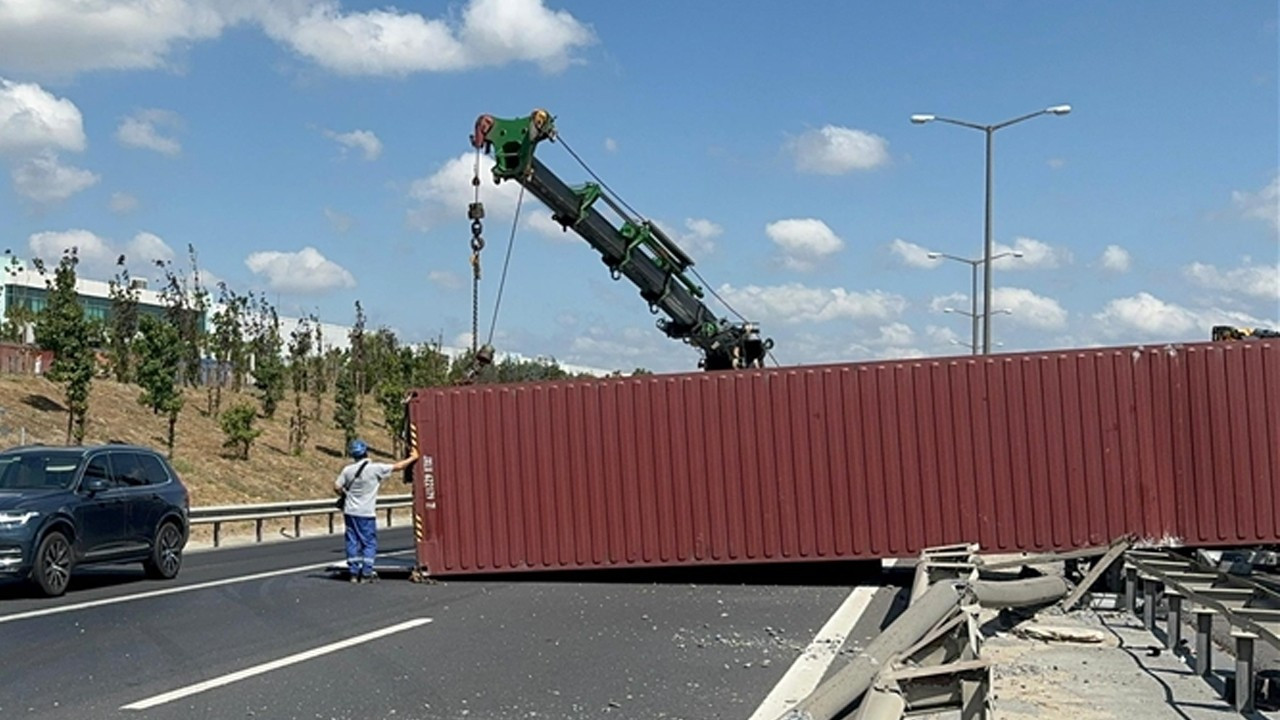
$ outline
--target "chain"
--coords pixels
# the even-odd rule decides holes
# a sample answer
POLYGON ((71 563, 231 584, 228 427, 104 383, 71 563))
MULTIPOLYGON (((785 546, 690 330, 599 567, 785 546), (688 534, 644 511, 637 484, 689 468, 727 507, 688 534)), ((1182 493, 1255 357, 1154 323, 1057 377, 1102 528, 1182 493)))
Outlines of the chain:
POLYGON ((471 251, 470 262, 473 270, 472 295, 472 325, 471 341, 473 357, 478 351, 479 288, 481 273, 480 254, 486 244, 482 236, 483 228, 484 207, 479 198, 479 188, 481 183, 479 172, 481 151, 477 147, 473 172, 472 184, 474 191, 474 199, 468 209, 468 216, 471 221, 471 234, 470 245, 471 251))

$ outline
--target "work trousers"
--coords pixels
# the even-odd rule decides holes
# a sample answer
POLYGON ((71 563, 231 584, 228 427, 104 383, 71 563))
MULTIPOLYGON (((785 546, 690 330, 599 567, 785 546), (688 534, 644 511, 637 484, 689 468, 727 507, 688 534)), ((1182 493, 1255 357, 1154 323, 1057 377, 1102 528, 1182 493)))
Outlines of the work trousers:
POLYGON ((349 571, 353 577, 373 575, 377 548, 377 538, 376 517, 363 517, 344 514, 346 556, 349 571))

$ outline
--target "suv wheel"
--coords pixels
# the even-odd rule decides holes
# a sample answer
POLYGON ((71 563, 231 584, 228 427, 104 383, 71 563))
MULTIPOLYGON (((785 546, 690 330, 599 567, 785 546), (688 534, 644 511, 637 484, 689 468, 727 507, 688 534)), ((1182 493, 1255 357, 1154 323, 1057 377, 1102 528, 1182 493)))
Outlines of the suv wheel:
POLYGON ((149 577, 160 579, 172 579, 178 575, 181 565, 182 558, 183 540, 181 531, 173 522, 166 522, 158 530, 150 558, 143 563, 149 577))
POLYGON ((54 531, 47 534, 41 541, 37 550, 31 577, 43 593, 49 596, 58 596, 64 593, 67 587, 73 563, 72 548, 65 534, 59 531, 54 531))

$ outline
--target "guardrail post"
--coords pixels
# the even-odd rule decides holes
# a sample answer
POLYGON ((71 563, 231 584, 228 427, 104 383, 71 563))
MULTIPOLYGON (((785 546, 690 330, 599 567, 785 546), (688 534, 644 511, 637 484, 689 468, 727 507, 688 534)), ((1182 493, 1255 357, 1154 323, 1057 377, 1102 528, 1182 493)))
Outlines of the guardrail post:
POLYGON ((1254 687, 1254 642, 1259 635, 1244 631, 1233 631, 1232 636, 1235 640, 1236 647, 1235 678, 1235 701, 1234 706, 1239 713, 1246 715, 1252 714, 1255 710, 1254 687))
POLYGON ((1165 592, 1168 600, 1168 610, 1166 626, 1166 646, 1176 654, 1181 641, 1182 605, 1183 597, 1179 594, 1172 592, 1165 592))
POLYGON ((301 515, 295 515, 293 519, 294 519, 294 535, 295 539, 300 538, 301 536, 301 515))
POLYGON ((1130 613, 1136 615, 1137 608, 1136 603, 1138 576, 1136 567, 1129 565, 1125 567, 1125 609, 1130 613))
POLYGON ((391 528, 392 522, 392 518, 393 508, 386 508, 387 517, 386 526, 391 528))
POLYGON ((221 522, 213 522, 213 545, 215 548, 220 546, 220 532, 221 522))
POLYGON ((335 513, 331 512, 327 514, 328 520, 328 532, 331 536, 334 532, 334 519, 335 513))
POLYGON ((1197 608, 1196 668, 1196 673, 1206 678, 1212 671, 1212 659, 1213 647, 1212 640, 1213 616, 1217 614, 1215 610, 1204 608, 1197 608))
POLYGON ((255 527, 256 541, 261 544, 262 540, 263 519, 260 518, 255 520, 255 527))

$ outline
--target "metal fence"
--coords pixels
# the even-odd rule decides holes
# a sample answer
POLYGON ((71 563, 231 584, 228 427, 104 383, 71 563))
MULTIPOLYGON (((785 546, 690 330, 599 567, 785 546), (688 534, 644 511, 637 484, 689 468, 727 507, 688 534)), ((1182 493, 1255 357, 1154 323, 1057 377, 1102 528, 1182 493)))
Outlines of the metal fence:
MULTIPOLYGON (((213 547, 220 546, 222 525, 226 523, 254 523, 256 541, 261 542, 263 538, 263 525, 265 521, 281 518, 293 518, 294 537, 300 536, 302 517, 326 515, 328 520, 328 533, 333 534, 335 527, 334 517, 342 513, 335 506, 335 498, 326 499, 289 501, 263 504, 215 506, 191 508, 189 514, 190 525, 213 525, 213 547)), ((395 509, 412 507, 412 494, 379 496, 375 505, 378 511, 385 511, 387 526, 391 526, 395 509)))

